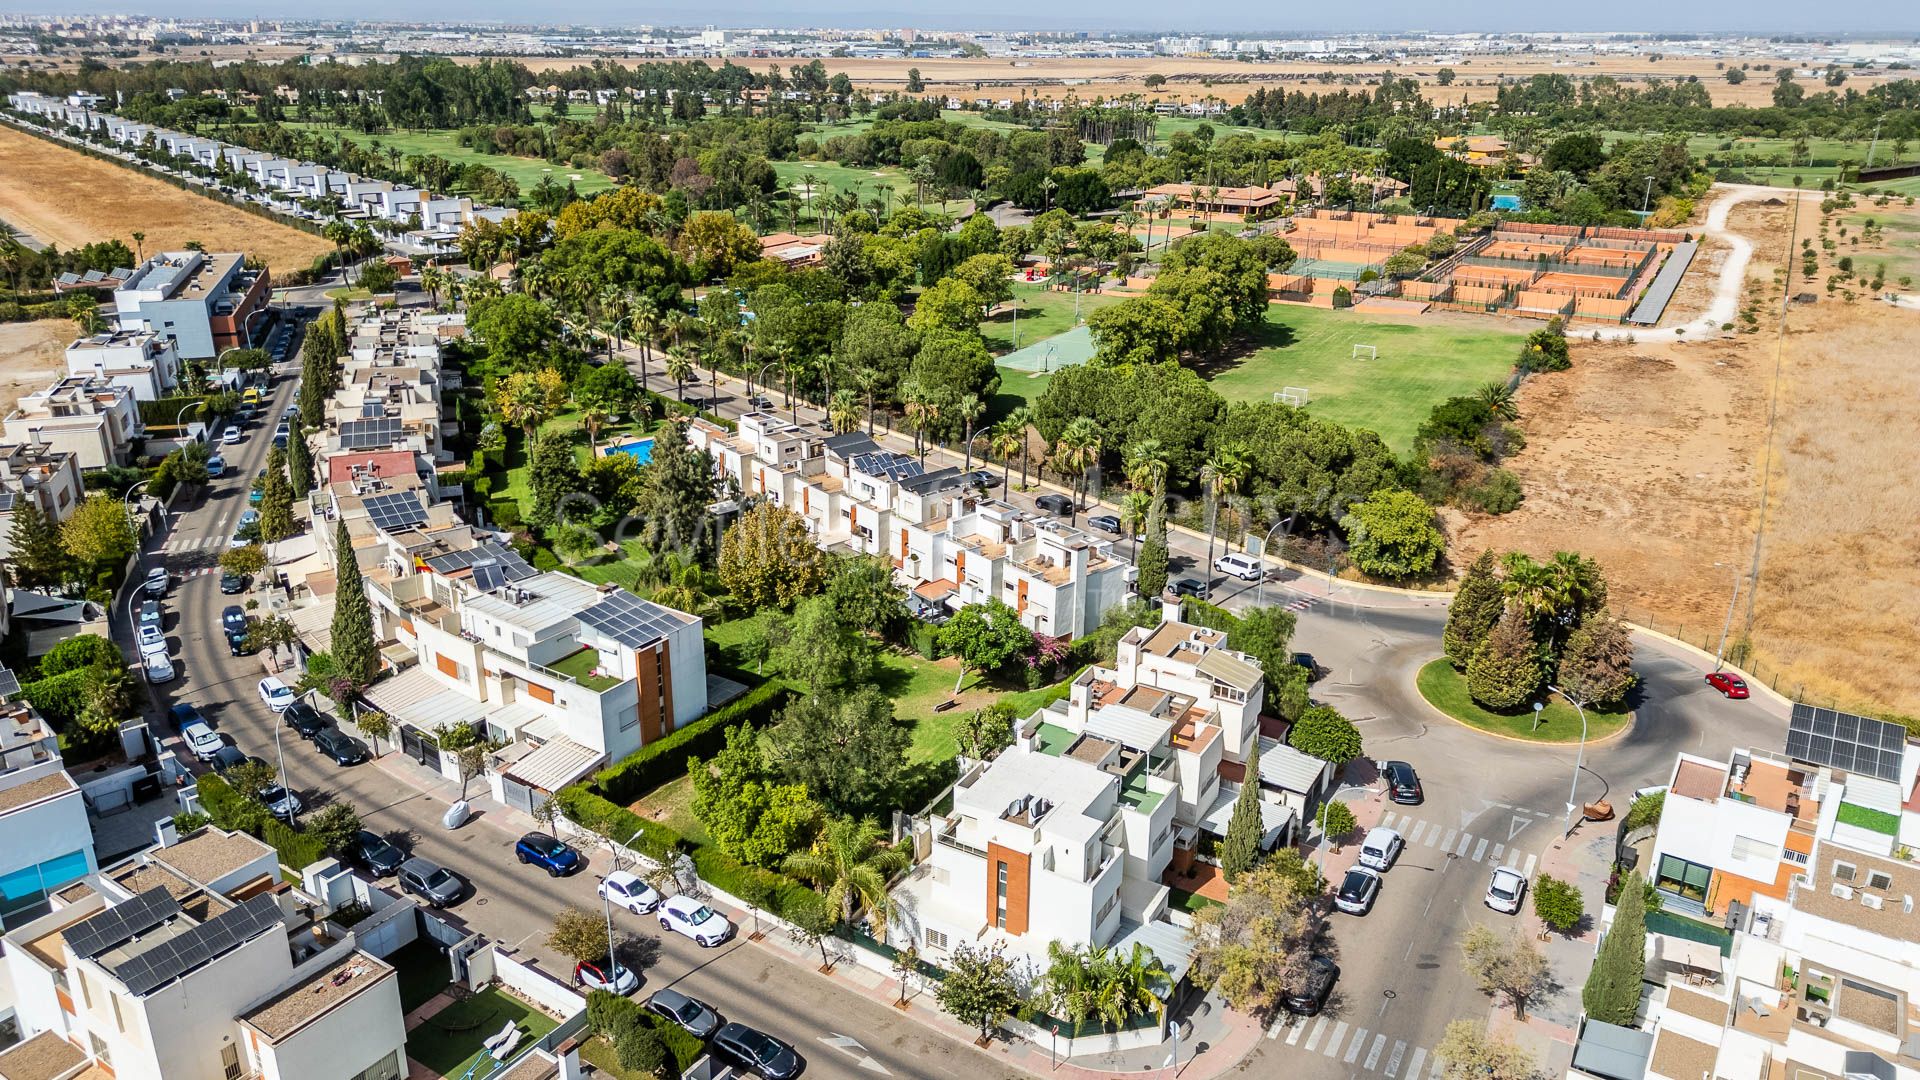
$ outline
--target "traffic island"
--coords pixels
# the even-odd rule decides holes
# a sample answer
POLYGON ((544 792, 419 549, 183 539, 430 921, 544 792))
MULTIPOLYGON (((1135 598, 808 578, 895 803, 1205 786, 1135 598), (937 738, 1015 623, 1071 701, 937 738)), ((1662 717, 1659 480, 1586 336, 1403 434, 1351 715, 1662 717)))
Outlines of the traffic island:
MULTIPOLYGON (((1580 713, 1559 694, 1548 694, 1537 717, 1530 703, 1508 713, 1489 710, 1470 699, 1464 674, 1456 671, 1444 656, 1422 666, 1415 681, 1421 695, 1431 707, 1463 725, 1495 736, 1522 741, 1551 744, 1576 743, 1583 739, 1580 713)), ((1591 744, 1624 731, 1634 719, 1631 709, 1608 710, 1590 706, 1586 708, 1585 740, 1591 744)))

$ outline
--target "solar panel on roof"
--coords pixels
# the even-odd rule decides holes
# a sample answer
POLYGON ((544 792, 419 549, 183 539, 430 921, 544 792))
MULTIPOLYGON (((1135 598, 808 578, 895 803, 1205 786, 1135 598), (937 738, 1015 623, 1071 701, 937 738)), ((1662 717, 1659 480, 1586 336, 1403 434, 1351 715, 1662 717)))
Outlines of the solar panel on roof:
POLYGON ((1796 703, 1792 710, 1786 748, 1788 757, 1892 782, 1899 781, 1906 740, 1905 727, 1872 718, 1796 703))
POLYGON ((261 895, 230 909, 168 941, 159 943, 116 967, 114 974, 134 996, 142 996, 226 953, 238 945, 281 923, 281 913, 273 895, 261 895))
POLYGON ((851 459, 852 466, 858 471, 872 475, 884 476, 894 481, 921 475, 924 471, 920 462, 908 455, 887 451, 883 452, 857 455, 851 459))
POLYGON ((395 492, 368 497, 363 502, 375 527, 383 531, 390 532, 424 522, 428 516, 415 495, 406 492, 395 492))
POLYGON ((497 562, 489 559, 474 563, 472 579, 476 587, 484 591, 490 592, 505 583, 506 579, 497 562))
POLYGON ((404 435, 403 423, 397 418, 346 420, 341 423, 339 435, 342 447, 349 450, 387 447, 402 439, 404 435))
POLYGON ((7 511, 11 510, 15 507, 17 498, 16 494, 12 492, 0 492, 0 511, 7 511))
POLYGON ((385 414, 385 403, 380 401, 364 401, 361 410, 361 417, 366 418, 383 418, 385 414))
POLYGON ((616 590, 578 614, 577 618, 584 624, 627 646, 638 648, 659 640, 682 624, 668 610, 622 590, 616 590))
POLYGON ((0 666, 0 698, 5 698, 20 693, 21 688, 17 678, 13 672, 4 666, 0 666))
POLYGON ((96 957, 154 928, 180 912, 178 902, 165 888, 157 886, 64 931, 63 936, 76 955, 88 958, 96 957))

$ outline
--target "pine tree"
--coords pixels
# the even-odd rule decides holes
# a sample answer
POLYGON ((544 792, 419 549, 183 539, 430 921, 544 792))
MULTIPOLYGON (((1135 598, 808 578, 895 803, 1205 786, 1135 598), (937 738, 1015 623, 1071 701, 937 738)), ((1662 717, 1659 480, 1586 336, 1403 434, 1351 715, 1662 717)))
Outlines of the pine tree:
POLYGON ((287 455, 287 470, 292 494, 295 499, 305 498, 314 488, 314 475, 311 457, 304 439, 296 433, 290 440, 287 455))
POLYGON ((1456 670, 1464 670, 1499 620, 1504 602, 1502 588, 1494 572, 1496 564, 1492 551, 1483 551, 1468 568, 1449 608, 1448 619, 1443 632, 1443 647, 1447 657, 1456 670))
POLYGON ((1145 532, 1146 538, 1139 551, 1137 585, 1138 595, 1149 600, 1157 600, 1166 587, 1168 580, 1168 551, 1164 505, 1163 500, 1156 498, 1148 515, 1145 532))
POLYGON ((534 501, 526 517, 530 523, 543 530, 552 528, 557 522, 562 511, 562 500, 582 488, 581 477, 570 435, 563 432, 550 432, 539 436, 532 449, 528 484, 534 501))
POLYGON ((331 653, 340 676, 358 689, 369 685, 378 669, 378 654, 373 632, 370 607, 365 594, 363 580, 353 553, 350 536, 345 520, 341 519, 336 528, 336 607, 331 626, 331 653))
POLYGON ((1621 890, 1615 917, 1601 945, 1583 991, 1583 1003, 1589 1016, 1607 1023, 1630 1027, 1635 1021, 1645 969, 1645 882, 1637 872, 1629 875, 1621 890))
POLYGON ((1544 678, 1530 622, 1516 610, 1502 617, 1467 666, 1466 681, 1468 692, 1472 700, 1491 710, 1500 711, 1514 709, 1529 700, 1544 678))
POLYGON ((260 538, 263 543, 272 544, 284 539, 295 531, 292 516, 292 492, 285 473, 286 455, 277 447, 270 452, 263 487, 259 522, 260 538))
POLYGON ((59 527, 43 513, 36 500, 25 499, 15 512, 13 525, 9 535, 11 548, 10 563, 11 584, 26 588, 56 588, 66 583, 72 572, 72 560, 62 542, 59 527))
POLYGON ((1603 612, 1591 612, 1568 638, 1559 663, 1559 686, 1584 703, 1611 706, 1622 701, 1635 682, 1632 661, 1634 649, 1630 634, 1620 622, 1603 612))
POLYGON ((1260 807, 1259 760, 1259 745, 1256 739, 1252 753, 1245 764, 1245 773, 1230 818, 1220 853, 1222 871, 1229 881, 1253 867, 1258 857, 1265 831, 1260 807))
POLYGON ((681 551, 696 559, 702 559, 714 546, 709 527, 709 507, 716 497, 713 458, 708 452, 695 450, 687 440, 684 424, 674 421, 656 435, 652 461, 648 467, 637 511, 644 522, 640 539, 656 552, 681 551))

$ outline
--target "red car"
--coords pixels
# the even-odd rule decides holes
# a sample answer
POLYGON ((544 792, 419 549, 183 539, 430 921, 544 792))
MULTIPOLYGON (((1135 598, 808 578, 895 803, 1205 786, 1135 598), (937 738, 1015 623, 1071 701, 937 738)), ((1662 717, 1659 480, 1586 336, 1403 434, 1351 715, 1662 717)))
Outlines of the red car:
POLYGON ((1705 679, 1708 684, 1730 699, 1747 699, 1749 695, 1748 687, 1740 677, 1728 671, 1716 671, 1706 675, 1705 679))

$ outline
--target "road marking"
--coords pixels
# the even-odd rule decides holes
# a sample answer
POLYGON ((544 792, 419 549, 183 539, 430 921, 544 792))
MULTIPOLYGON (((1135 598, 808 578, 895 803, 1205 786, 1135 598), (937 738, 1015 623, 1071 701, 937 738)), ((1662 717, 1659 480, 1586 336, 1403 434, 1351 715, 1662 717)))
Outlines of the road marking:
POLYGON ((1505 845, 1501 844, 1495 844, 1489 857, 1491 862, 1495 865, 1500 865, 1503 860, 1503 854, 1505 850, 1505 845))
POLYGON ((1489 842, 1486 838, 1482 838, 1477 845, 1472 856, 1473 861, 1480 862, 1488 849, 1489 842))
POLYGON ((1361 1049, 1364 1044, 1369 1033, 1365 1028, 1355 1029, 1354 1035, 1342 1060, 1346 1064, 1352 1065, 1356 1061, 1361 1049))
MULTIPOLYGON (((1433 1058, 1429 1073, 1430 1080, 1442 1080, 1445 1072, 1445 1066, 1443 1061, 1440 1056, 1436 1053, 1433 1058)), ((1413 1076, 1410 1072, 1409 1077, 1413 1076)))
POLYGON ((1533 875, 1537 860, 1537 855, 1529 853, 1526 859, 1524 868, 1521 875, 1526 878, 1531 879, 1533 875))
POLYGON ((1397 815, 1392 812, 1388 812, 1383 815, 1380 824, 1383 827, 1392 827, 1397 815))
POLYGON ((857 1059, 860 1068, 885 1075, 892 1075, 888 1069, 866 1053, 866 1049, 857 1039, 837 1033, 830 1033, 830 1036, 819 1037, 819 1041, 840 1050, 849 1056, 857 1059))
POLYGON ((1371 1072, 1378 1061, 1385 1046, 1387 1038, 1384 1034, 1375 1035, 1375 1038, 1361 1067, 1371 1072))
POLYGON ((1295 1024, 1291 1027, 1288 1037, 1286 1041, 1288 1046, 1297 1045, 1307 1028, 1307 1024, 1303 1021, 1295 1024))
MULTIPOLYGON (((1407 1063, 1406 1077, 1410 1080, 1420 1080, 1420 1068, 1426 1056, 1427 1051, 1421 1047, 1414 1047, 1410 1058, 1407 1063)), ((1390 1078, 1394 1075, 1392 1063, 1386 1073, 1390 1078)))
POLYGON ((1329 1028, 1329 1021, 1325 1016, 1316 1018, 1315 1025, 1305 1044, 1304 1049, 1310 1053, 1318 1050, 1318 1044, 1329 1028))
POLYGON ((1464 857, 1473 839, 1472 835, 1463 833, 1460 838, 1458 849, 1453 853, 1458 857, 1464 857))
POLYGON ((1520 816, 1516 814, 1511 820, 1509 830, 1508 840, 1511 841, 1517 834, 1520 831, 1532 823, 1531 819, 1520 816))
POLYGON ((1439 846, 1444 850, 1451 850, 1455 838, 1458 834, 1459 830, 1455 829, 1450 829, 1445 833, 1445 838, 1439 846))
POLYGON ((1349 1026, 1346 1021, 1338 1021, 1332 1033, 1324 1054, 1330 1058, 1338 1055, 1344 1035, 1349 1026))

